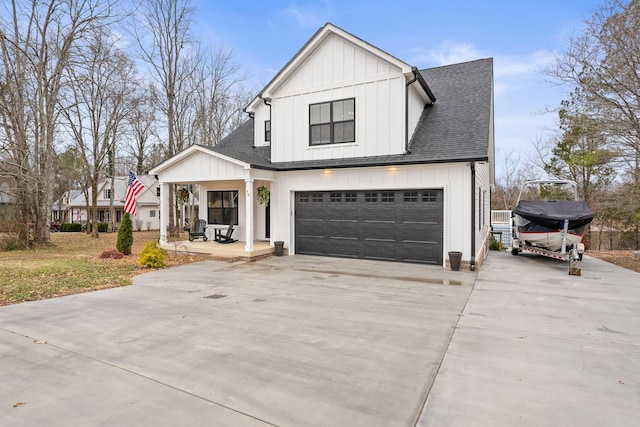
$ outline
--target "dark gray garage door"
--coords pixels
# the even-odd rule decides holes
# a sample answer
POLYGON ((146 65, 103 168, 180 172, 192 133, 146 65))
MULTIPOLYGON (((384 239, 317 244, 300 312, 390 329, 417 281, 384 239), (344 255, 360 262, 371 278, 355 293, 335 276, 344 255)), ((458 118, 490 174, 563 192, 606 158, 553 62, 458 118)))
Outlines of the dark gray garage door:
POLYGON ((295 253, 317 255, 425 263, 442 265, 443 229, 443 189, 422 189, 420 190, 316 192, 298 192, 295 196, 295 253))

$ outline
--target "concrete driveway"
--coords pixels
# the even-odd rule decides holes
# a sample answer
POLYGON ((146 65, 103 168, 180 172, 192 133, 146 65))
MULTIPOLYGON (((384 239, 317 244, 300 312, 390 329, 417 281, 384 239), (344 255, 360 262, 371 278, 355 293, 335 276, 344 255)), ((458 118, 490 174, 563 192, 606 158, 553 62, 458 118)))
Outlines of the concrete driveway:
POLYGON ((470 272, 453 273, 434 267, 313 257, 273 257, 250 263, 203 262, 137 276, 133 286, 0 308, 0 426, 171 426, 182 425, 197 426, 412 426, 417 420, 476 277, 470 272))
POLYGON ((636 426, 640 424, 640 274, 586 256, 581 264, 582 276, 569 276, 567 263, 533 255, 522 255, 515 257, 508 253, 493 252, 482 268, 429 396, 419 423, 419 427, 432 426, 540 426, 569 427, 636 426))
POLYGON ((585 256, 580 277, 567 275, 567 264, 544 258, 493 252, 478 275, 422 266, 299 256, 270 258, 251 263, 204 262, 138 276, 133 286, 0 308, 0 426, 178 426, 515 426, 636 426, 640 415, 640 275, 585 256))

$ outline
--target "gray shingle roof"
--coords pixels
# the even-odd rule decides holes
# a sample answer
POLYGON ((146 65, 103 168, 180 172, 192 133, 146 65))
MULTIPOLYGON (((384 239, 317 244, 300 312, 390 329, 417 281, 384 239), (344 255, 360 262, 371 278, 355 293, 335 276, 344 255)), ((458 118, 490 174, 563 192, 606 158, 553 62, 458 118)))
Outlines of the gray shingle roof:
POLYGON ((437 99, 435 103, 427 106, 423 112, 410 143, 410 152, 406 154, 369 157, 274 163, 270 162, 270 147, 253 147, 253 119, 248 120, 216 146, 207 148, 213 151, 250 164, 255 168, 279 170, 313 169, 318 168, 371 166, 397 164, 408 164, 462 162, 474 160, 488 160, 490 147, 489 141, 492 128, 491 111, 493 99, 493 60, 489 58, 468 62, 421 70, 422 75, 437 99))

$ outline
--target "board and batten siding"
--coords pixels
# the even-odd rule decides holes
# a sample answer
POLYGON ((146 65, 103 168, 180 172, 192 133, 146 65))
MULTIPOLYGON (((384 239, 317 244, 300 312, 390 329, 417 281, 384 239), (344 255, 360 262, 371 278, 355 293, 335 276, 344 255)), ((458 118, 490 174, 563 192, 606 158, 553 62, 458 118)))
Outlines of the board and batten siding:
POLYGON ((446 259, 446 252, 450 250, 460 250, 464 252, 463 259, 469 259, 470 249, 470 226, 469 222, 470 196, 470 172, 468 164, 415 165, 392 167, 375 167, 279 172, 278 181, 273 183, 271 190, 271 216, 272 220, 271 241, 283 240, 291 253, 295 253, 295 192, 306 191, 328 191, 406 189, 444 189, 443 259, 446 259))
MULTIPOLYGON (((306 61, 287 79, 273 91, 271 116, 272 124, 272 161, 277 162, 361 157, 404 153, 405 78, 399 68, 343 38, 334 34, 327 37, 306 61), (356 141, 352 143, 330 144, 310 147, 309 142, 309 104, 355 97, 356 113, 356 141)), ((268 107, 262 105, 257 116, 262 123, 262 116, 268 113, 268 107)), ((262 136, 256 128, 256 140, 264 140, 262 136)))
POLYGON ((242 166, 203 152, 196 151, 162 173, 161 177, 163 182, 190 182, 205 181, 225 179, 244 179, 245 175, 245 168, 242 166))
POLYGON ((418 84, 416 82, 409 87, 408 96, 408 135, 409 141, 411 141, 412 135, 416 128, 425 106, 425 103, 414 86, 418 84))
POLYGON ((475 203, 476 208, 475 229, 476 237, 475 241, 476 249, 475 253, 479 255, 484 240, 490 231, 490 199, 491 195, 490 184, 490 166, 488 162, 479 162, 475 164, 476 170, 476 180, 475 203))

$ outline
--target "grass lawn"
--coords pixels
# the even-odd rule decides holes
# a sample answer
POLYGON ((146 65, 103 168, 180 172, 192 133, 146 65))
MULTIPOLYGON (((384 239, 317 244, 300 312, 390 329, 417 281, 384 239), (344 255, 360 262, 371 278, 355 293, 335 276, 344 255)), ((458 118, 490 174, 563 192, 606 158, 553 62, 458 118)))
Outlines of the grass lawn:
MULTIPOLYGON (((36 249, 4 252, 0 250, 0 305, 5 305, 66 295, 107 288, 129 285, 133 276, 150 270, 137 265, 137 256, 147 242, 157 242, 159 231, 134 232, 134 242, 132 248, 132 254, 119 260, 99 258, 100 253, 116 248, 117 233, 100 233, 100 237, 96 239, 84 233, 51 233, 51 246, 36 249)), ((178 265, 199 260, 205 257, 169 254, 166 266, 178 265)))

